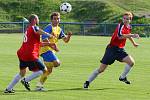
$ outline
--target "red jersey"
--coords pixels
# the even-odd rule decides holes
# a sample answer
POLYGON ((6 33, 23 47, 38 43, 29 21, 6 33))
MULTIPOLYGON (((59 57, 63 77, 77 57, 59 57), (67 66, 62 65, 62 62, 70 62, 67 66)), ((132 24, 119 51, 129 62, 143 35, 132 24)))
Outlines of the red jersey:
POLYGON ((116 46, 120 48, 124 48, 124 47, 126 43, 126 38, 124 39, 119 39, 119 37, 120 37, 124 34, 130 34, 131 32, 131 26, 129 26, 131 25, 127 26, 122 23, 119 23, 116 29, 115 30, 115 31, 112 36, 110 43, 110 46, 116 46))
POLYGON ((21 47, 17 52, 17 54, 19 58, 20 59, 24 61, 34 61, 39 58, 40 41, 40 35, 36 32, 40 29, 39 28, 38 26, 31 26, 29 25, 24 35, 24 37, 23 42, 21 47))

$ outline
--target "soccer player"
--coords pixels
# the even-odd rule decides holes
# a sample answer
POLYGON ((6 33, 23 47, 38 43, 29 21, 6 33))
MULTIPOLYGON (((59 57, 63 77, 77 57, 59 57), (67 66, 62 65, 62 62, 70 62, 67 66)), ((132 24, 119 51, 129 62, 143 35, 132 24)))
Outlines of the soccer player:
POLYGON ((4 93, 14 93, 13 87, 18 83, 21 78, 21 82, 25 87, 26 89, 30 91, 30 87, 28 82, 36 78, 42 74, 43 74, 43 71, 46 71, 46 67, 45 66, 39 59, 39 51, 41 43, 40 40, 40 35, 44 34, 50 38, 54 37, 53 36, 40 29, 37 25, 39 24, 39 19, 37 15, 33 14, 31 14, 29 18, 29 23, 27 27, 26 32, 25 32, 23 41, 22 45, 18 51, 17 50, 17 55, 18 55, 20 71, 14 78, 7 87, 4 93), (28 69, 34 72, 29 76, 25 78, 23 77, 25 76, 27 67, 30 68, 28 69))
POLYGON ((59 27, 60 19, 60 13, 56 12, 53 12, 50 17, 51 21, 51 24, 49 24, 45 27, 44 31, 50 34, 53 34, 54 38, 49 39, 46 35, 42 35, 42 41, 45 42, 49 42, 51 43, 46 46, 41 47, 41 57, 42 57, 47 68, 47 70, 41 77, 38 83, 37 82, 36 90, 39 91, 43 91, 45 90, 43 86, 43 85, 45 82, 49 74, 52 73, 53 68, 56 67, 60 66, 60 62, 58 58, 58 57, 54 54, 60 50, 58 49, 57 44, 58 40, 62 39, 65 43, 68 43, 69 42, 72 35, 72 32, 68 32, 67 35, 65 35, 63 29, 59 27))
POLYGON ((124 47, 126 43, 126 39, 129 39, 135 48, 136 47, 140 44, 138 44, 132 39, 135 38, 139 38, 139 35, 137 34, 131 34, 131 27, 130 22, 132 21, 133 15, 131 12, 126 12, 125 14, 124 12, 123 18, 121 23, 119 23, 115 30, 113 34, 110 42, 106 48, 105 54, 104 55, 101 61, 101 63, 100 67, 93 72, 89 77, 87 81, 85 81, 84 86, 84 88, 88 88, 90 83, 100 74, 105 71, 105 70, 108 66, 109 65, 113 64, 115 60, 119 60, 118 61, 126 63, 124 70, 121 75, 120 74, 119 80, 127 84, 130 84, 130 81, 127 80, 127 75, 133 66, 135 62, 134 63, 134 59, 130 56, 132 55, 127 54, 124 48, 124 47))

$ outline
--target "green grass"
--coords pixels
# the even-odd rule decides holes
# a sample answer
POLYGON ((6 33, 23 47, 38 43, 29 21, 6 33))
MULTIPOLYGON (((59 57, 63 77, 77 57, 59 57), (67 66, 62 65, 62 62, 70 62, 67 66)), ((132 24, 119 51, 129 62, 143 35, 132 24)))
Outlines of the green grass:
MULTIPOLYGON (((69 44, 65 44, 61 41, 60 46, 61 52, 57 53, 60 60, 62 62, 60 68, 55 68, 52 74, 51 74, 46 82, 45 87, 50 91, 44 92, 38 92, 32 91, 30 92, 26 91, 24 87, 19 83, 14 87, 16 91, 15 95, 3 95, 3 91, 15 75, 19 71, 18 64, 18 60, 16 54, 17 49, 20 47, 22 39, 22 34, 1 34, 0 37, 0 63, 1 61, 0 68, 1 72, 0 73, 0 100, 99 100, 149 100, 150 94, 150 74, 149 76, 150 71, 149 64, 150 58, 149 54, 150 48, 149 44, 150 44, 149 38, 142 38, 136 41, 141 44, 138 48, 134 48, 129 42, 127 42, 126 49, 128 53, 132 55, 135 59, 136 63, 132 70, 129 74, 128 78, 132 81, 132 85, 127 85, 117 80, 124 67, 124 64, 120 63, 116 61, 113 65, 109 66, 107 70, 101 75, 90 85, 90 89, 86 90, 82 89, 83 84, 84 82, 92 72, 96 68, 99 66, 99 59, 103 56, 105 48, 111 37, 100 37, 92 36, 94 37, 86 36, 73 36, 71 41, 69 44)), ((36 83, 38 79, 31 81, 31 89, 34 90, 36 83)), ((30 71, 27 75, 31 73, 30 71)))

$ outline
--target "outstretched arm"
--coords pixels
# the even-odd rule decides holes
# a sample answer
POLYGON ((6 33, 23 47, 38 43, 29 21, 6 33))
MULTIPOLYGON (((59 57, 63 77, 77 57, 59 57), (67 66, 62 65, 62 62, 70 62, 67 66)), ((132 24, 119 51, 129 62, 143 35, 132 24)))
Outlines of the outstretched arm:
POLYGON ((63 38, 63 40, 66 44, 67 43, 69 42, 72 35, 72 32, 68 32, 66 37, 63 38))
POLYGON ((129 39, 134 46, 134 47, 138 47, 140 45, 138 44, 134 41, 132 37, 129 38, 129 39))
POLYGON ((138 34, 121 34, 123 35, 119 38, 122 39, 128 38, 135 47, 139 46, 139 44, 138 44, 132 39, 135 38, 139 39, 140 38, 138 34))
POLYGON ((44 34, 48 36, 50 37, 48 38, 53 38, 54 36, 46 32, 41 29, 40 29, 36 32, 41 35, 44 34))
POLYGON ((122 37, 121 35, 120 39, 129 38, 135 38, 139 39, 139 35, 137 34, 122 34, 122 37))

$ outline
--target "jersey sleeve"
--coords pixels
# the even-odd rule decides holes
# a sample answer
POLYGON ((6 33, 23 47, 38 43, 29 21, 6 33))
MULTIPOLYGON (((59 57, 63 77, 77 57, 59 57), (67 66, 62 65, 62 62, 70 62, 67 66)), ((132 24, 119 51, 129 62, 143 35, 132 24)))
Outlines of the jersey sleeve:
POLYGON ((66 37, 66 36, 63 30, 61 28, 61 31, 58 39, 62 39, 62 38, 66 37))
POLYGON ((122 31, 124 26, 123 23, 120 23, 118 26, 118 37, 121 37, 122 35, 122 31))
MULTIPOLYGON (((45 27, 44 30, 46 32, 50 34, 51 34, 52 30, 52 29, 51 25, 49 25, 45 27)), ((49 38, 49 36, 45 34, 42 34, 42 40, 49 38)))
POLYGON ((37 26, 32 26, 32 27, 34 31, 35 32, 39 31, 39 27, 37 26))

